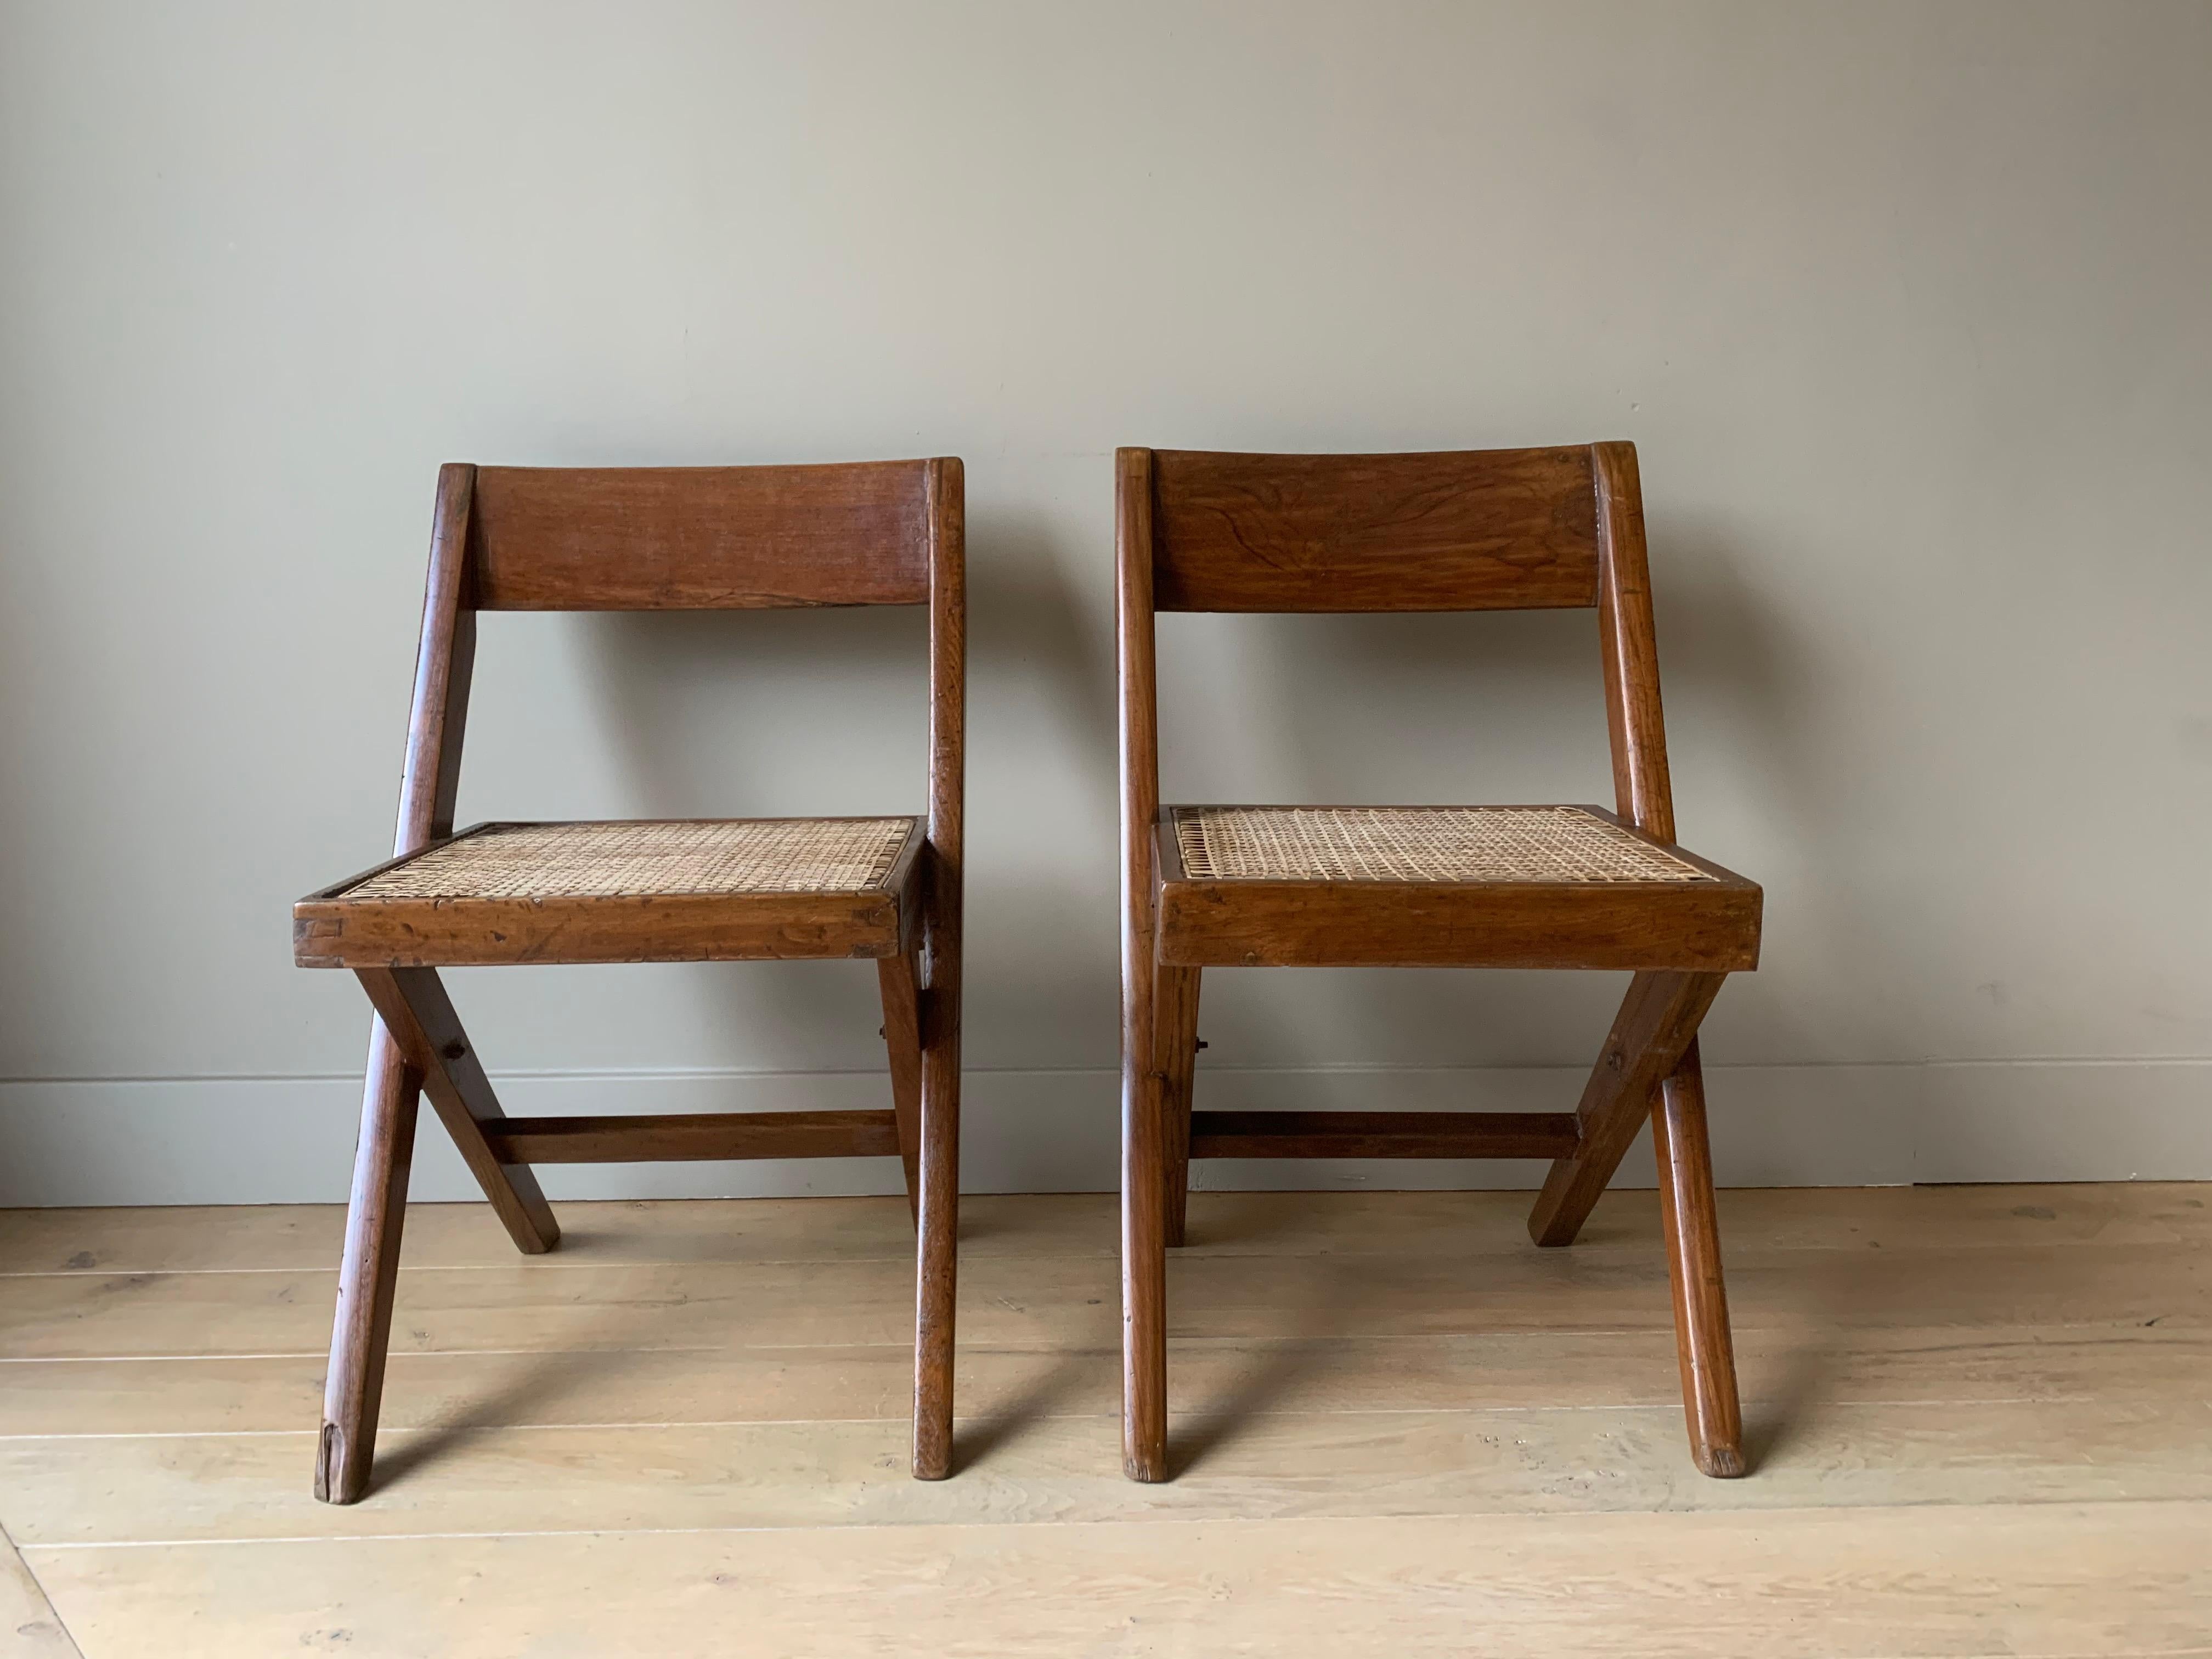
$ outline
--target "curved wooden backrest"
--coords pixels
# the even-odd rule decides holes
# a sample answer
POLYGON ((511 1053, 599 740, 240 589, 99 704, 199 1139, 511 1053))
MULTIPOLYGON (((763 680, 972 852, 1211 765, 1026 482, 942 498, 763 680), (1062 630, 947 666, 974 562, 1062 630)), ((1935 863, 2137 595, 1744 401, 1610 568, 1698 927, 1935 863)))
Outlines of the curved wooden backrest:
POLYGON ((624 611, 729 609, 927 603, 930 586, 927 460, 789 466, 602 469, 476 468, 469 538, 474 604, 483 610, 624 611))
POLYGON ((1589 447, 1370 455, 1285 455, 1152 451, 1154 608, 1163 611, 1272 612, 1421 611, 1590 606, 1597 602, 1599 553, 1595 488, 1589 447))

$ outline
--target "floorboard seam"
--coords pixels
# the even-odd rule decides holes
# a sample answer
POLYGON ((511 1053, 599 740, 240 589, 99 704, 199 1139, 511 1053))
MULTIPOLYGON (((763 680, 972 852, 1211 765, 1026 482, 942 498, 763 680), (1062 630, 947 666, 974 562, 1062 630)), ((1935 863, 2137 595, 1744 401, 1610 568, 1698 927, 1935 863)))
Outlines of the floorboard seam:
MULTIPOLYGON (((869 1522, 780 1523, 656 1528, 632 1527, 430 1531, 414 1533, 270 1535, 236 1538, 191 1538, 36 1543, 23 1549, 55 1553, 151 1549, 219 1548, 295 1545, 358 1545, 532 1539, 755 1535, 791 1533, 882 1534, 900 1532, 1017 1532, 1053 1528, 1221 1527, 1358 1526, 1504 1520, 1565 1524, 1618 1516, 1667 1517, 1687 1521, 1754 1517, 1767 1523, 1795 1517, 1836 1517, 1835 1506, 1788 1505, 1765 1509, 1730 1504, 1707 1509, 1528 1510, 1505 1508, 1373 1515, 1235 1516, 1161 1510, 1127 1516, 1064 1520, 1048 1517, 1014 1521, 943 1519, 869 1522)), ((2094 1500, 2058 1498, 2014 1500, 1998 1504, 1897 1503, 1848 1506, 1851 1517, 1948 1510, 1998 1511, 2042 1510, 2129 1510, 2212 1507, 2212 1498, 2162 1498, 2094 1500)))

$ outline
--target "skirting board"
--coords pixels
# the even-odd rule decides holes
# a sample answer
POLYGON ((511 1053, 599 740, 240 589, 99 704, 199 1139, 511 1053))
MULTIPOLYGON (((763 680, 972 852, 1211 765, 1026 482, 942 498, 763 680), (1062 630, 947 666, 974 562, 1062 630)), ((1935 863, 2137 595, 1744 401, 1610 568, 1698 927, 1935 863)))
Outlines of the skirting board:
MULTIPOLYGON (((1715 1066, 1707 1071, 1717 1177, 1724 1186, 2212 1178, 2212 1060, 1715 1066)), ((361 1084, 356 1078, 0 1082, 0 1206, 343 1201, 348 1188, 361 1084)), ((1118 1078, 1107 1071, 976 1071, 967 1073, 963 1106, 963 1189, 978 1192, 1109 1190, 1117 1180, 1118 1078)), ((1200 1068, 1200 1103, 1215 1109, 1568 1109, 1583 1082, 1577 1071, 1360 1068, 1274 1071, 1200 1068)), ((879 1108, 890 1103, 883 1073, 662 1073, 508 1074, 493 1079, 514 1114, 879 1108)), ((886 1158, 546 1168, 539 1173, 549 1196, 575 1199, 872 1194, 898 1191, 896 1164, 886 1158)), ((1519 1162, 1222 1160, 1193 1167, 1200 1188, 1512 1188, 1540 1185, 1542 1165, 1519 1162)), ((423 1201, 477 1196, 448 1139, 426 1106, 410 1190, 423 1201)), ((1650 1185, 1650 1152, 1641 1144, 1623 1168, 1624 1183, 1650 1185)))

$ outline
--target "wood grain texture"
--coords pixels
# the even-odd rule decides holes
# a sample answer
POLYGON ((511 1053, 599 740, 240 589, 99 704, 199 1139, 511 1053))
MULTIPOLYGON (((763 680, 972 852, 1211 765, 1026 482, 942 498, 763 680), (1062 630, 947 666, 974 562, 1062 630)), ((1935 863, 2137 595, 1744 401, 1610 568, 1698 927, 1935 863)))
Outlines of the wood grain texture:
MULTIPOLYGON (((403 1273, 404 1318, 394 1320, 392 1344, 406 1352, 706 1350, 758 1345, 770 1329, 787 1346, 909 1345, 914 1292, 910 1267, 881 1261, 566 1264, 557 1256, 471 1271, 403 1273)), ((1498 1257, 1347 1252, 1307 1255, 1177 1253, 1172 1266, 1171 1334, 1177 1340, 1338 1340, 1673 1330, 1667 1263, 1655 1231, 1644 1252, 1585 1261, 1579 1252, 1522 1249, 1508 1268, 1498 1257)), ((1805 1261, 1802 1252, 1729 1250, 1728 1288, 1738 1332, 1786 1333, 1791 1340, 1847 1329, 2039 1323, 2105 1332, 2212 1327, 2212 1253, 2162 1246, 2124 1246, 2079 1261, 2045 1248, 1989 1248, 1947 1269, 1935 1252, 1900 1248, 1805 1261)), ((324 1272, 46 1276, 0 1281, 0 1360, 313 1352, 319 1346, 333 1274, 324 1272)), ((961 1316, 969 1340, 988 1346, 1109 1350, 1118 1336, 1111 1256, 981 1256, 963 1262, 961 1316)))
POLYGON ((922 1066, 920 991, 922 969, 915 955, 903 953, 878 961, 879 993, 884 1018, 883 1033, 890 1066, 898 1146, 911 1216, 917 1228, 920 1220, 922 1066))
POLYGON ((964 469, 957 458, 933 461, 926 477, 930 550, 930 798, 918 1020, 921 1043, 921 1117, 915 1305, 914 1404, 909 1469, 916 1480, 940 1480, 952 1473, 960 1196, 959 1133, 964 905, 964 769, 967 608, 964 549, 964 469))
POLYGON ((526 1167, 502 1162, 486 1138, 486 1130, 506 1121, 505 1113, 434 969, 361 969, 357 976, 438 1113, 464 1161, 520 1250, 533 1255, 550 1250, 559 1239, 559 1228, 537 1182, 526 1167))
POLYGON ((594 1531, 588 1536, 414 1538, 336 1546, 323 1542, 27 1551, 58 1609, 94 1653, 436 1652, 448 1659, 504 1659, 514 1654, 653 1656, 687 1652, 741 1631, 746 1652, 764 1656, 927 1651, 951 1658, 1048 1652, 1465 1655, 1473 1632, 1496 1659, 1556 1659, 1562 1654, 1695 1659, 1826 1659, 1903 1654, 2087 1656, 2200 1654, 2212 1604, 2212 1505, 2197 1503, 1831 1510, 1788 1518, 1757 1514, 1404 1516, 1287 1521, 1257 1526, 1087 1524, 852 1528, 829 1542, 817 1531, 594 1531), (180 1650, 178 1613, 196 1615, 180 1650))
POLYGON ((122 1545, 156 1538, 210 1542, 281 1538, 385 1538, 424 1533, 514 1536, 603 1527, 615 1518, 663 1528, 819 1528, 934 1524, 1235 1522, 1480 1512, 1593 1516, 1658 1510, 1753 1512, 2077 1501, 2085 1494, 2141 1504, 2201 1501, 2212 1486, 2212 1406, 2191 1401, 2082 1413, 2077 1402, 1995 1402, 1980 1419, 1959 1407, 1905 1403, 1811 1409, 1755 1481, 1712 1484, 1686 1476, 1672 1407, 1260 1413, 1247 1424, 1191 1415, 1177 1425, 1203 1452, 1170 1490, 1152 1493, 1118 1476, 1111 1414, 1042 1417, 994 1452, 978 1480, 933 1490, 905 1476, 902 1419, 442 1428, 390 1436, 385 1455, 404 1466, 441 1457, 446 1478, 394 1483, 388 1502, 347 1513, 282 1489, 301 1435, 0 1443, 11 1522, 21 1547, 122 1545))
POLYGON ((0 1214, 0 1516, 88 1652, 691 1652, 741 1631, 747 1652, 1063 1650, 1417 1652, 1599 1653, 2180 1655, 2201 1642, 2212 1529, 2212 1189, 2167 1187, 1723 1193, 1755 1479, 1704 1481, 1680 1458, 1674 1330, 1655 1193, 1608 1194, 1574 1253, 1529 1247, 1516 1194, 1193 1194, 1192 1243, 1175 1258, 1174 1486, 1121 1479, 1112 1201, 1100 1196, 976 1200, 960 1358, 962 1480, 927 1485, 905 1479, 912 1286, 906 1206, 894 1199, 577 1206, 564 1251, 530 1264, 488 1246, 481 1206, 418 1206, 403 1279, 376 1502, 343 1510, 310 1503, 295 1482, 320 1367, 315 1343, 336 1210, 0 1214))
POLYGON ((892 1109, 591 1115, 502 1119, 481 1125, 489 1151, 503 1164, 613 1163, 894 1155, 899 1149, 898 1128, 892 1109))
POLYGON ((1121 809, 1121 1232, 1125 1474, 1136 1481, 1166 1480, 1166 1194, 1168 1147, 1164 1078, 1158 1063, 1156 998, 1158 870, 1153 838, 1158 801, 1153 580, 1156 568, 1154 455, 1148 450, 1124 448, 1116 454, 1117 663, 1120 693, 1118 741, 1121 809))
POLYGON ((1639 476, 1634 446, 1613 441, 1592 447, 1597 492, 1600 560, 1598 603, 1606 706, 1619 811, 1624 819, 1666 842, 1676 838, 1666 748, 1639 476))
POLYGON ((1201 970, 1162 966, 1156 970, 1156 1036, 1158 1069, 1161 1074, 1164 1187, 1162 1216, 1166 1246, 1179 1249, 1186 1237, 1196 1054, 1199 1045, 1197 1026, 1201 987, 1201 970))
POLYGON ((1632 981, 1577 1109, 1582 1133, 1577 1149, 1556 1160, 1531 1213, 1528 1231, 1540 1246, 1554 1247, 1571 1243, 1638 1133, 1661 1085, 1689 1046, 1724 976, 1716 974, 1639 973, 1632 981))
POLYGON ((1572 448, 1374 455, 1278 455, 1167 451, 1152 452, 1155 602, 1158 610, 1287 612, 1407 611, 1588 606, 1596 600, 1597 545, 1589 449, 1572 448))
POLYGON ((1164 885, 1158 897, 1158 949, 1163 963, 1188 966, 1422 966, 1729 972, 1756 967, 1764 895, 1750 883, 1360 883, 1186 880, 1164 885))
MULTIPOLYGON (((1674 1332, 1659 1322, 1640 1328, 1356 1335, 1178 1336, 1170 1392, 1170 1420, 1207 1420, 1224 1448, 1269 1418, 1409 1412, 1560 1413, 1634 1406, 1678 1441, 1681 1398, 1674 1332)), ((2010 1405, 2154 1413, 2195 1396, 2212 1358, 2212 1329, 2188 1325, 2008 1323, 1780 1328, 1745 1322, 1739 1361, 1747 1415, 1766 1449, 1761 1476, 1784 1446, 1834 1410, 1871 1413, 1910 1406, 1962 1419, 2010 1405)), ((911 1417, 912 1364, 908 1342, 776 1346, 772 1323, 757 1345, 402 1352, 392 1354, 383 1425, 393 1430, 879 1420, 901 1427, 911 1417)), ((10 1360, 0 1396, 0 1435, 40 1438, 204 1436, 282 1438, 297 1462, 323 1389, 322 1355, 307 1352, 10 1360)), ((1068 1346, 964 1341, 957 1364, 961 1417, 979 1444, 1018 1441, 1047 1401, 1054 1413, 1115 1419, 1120 1402, 1116 1333, 1109 1326, 1093 1342, 1068 1346)), ((1462 1261, 1462 1272, 1510 1270, 1494 1257, 1462 1261)), ((1674 1472, 1687 1488, 1705 1487, 1676 1454, 1674 1472)), ((1118 1480, 1109 1435, 1099 1472, 1118 1480)), ((2087 1446, 2082 1440, 2054 1447, 2071 1456, 2087 1446)))
POLYGON ((1687 1426, 1693 1461, 1703 1474, 1730 1479, 1747 1473, 1732 1336, 1722 1265, 1699 1055, 1694 1038, 1662 1087, 1651 1119, 1687 1426))
MULTIPOLYGON (((352 1504, 365 1492, 369 1474, 423 1070, 408 1060, 381 1016, 373 1018, 346 1233, 343 1239, 321 1428, 317 1443, 313 1491, 327 1501, 352 1504)), ((466 544, 474 501, 475 468, 449 463, 439 475, 394 846, 395 856, 406 856, 452 832, 477 638, 466 544)))
MULTIPOLYGON (((360 897, 349 892, 361 880, 407 860, 397 858, 302 898, 294 907, 295 963, 301 967, 402 968, 649 962, 882 958, 915 948, 919 941, 927 866, 924 834, 918 824, 878 886, 862 892, 750 892, 478 898, 360 897)), ((471 825, 465 836, 502 826, 471 825)))
POLYGON ((336 1504, 355 1504, 367 1492, 374 1455, 406 1209, 405 1200, 424 1078, 420 1067, 407 1062, 380 1021, 377 1036, 393 1055, 387 1073, 373 1061, 356 1152, 336 1291, 334 1331, 314 1460, 313 1490, 316 1498, 336 1504))
POLYGON ((592 469, 478 468, 471 544, 477 605, 483 609, 595 611, 756 608, 926 603, 929 586, 926 470, 933 462, 898 461, 805 466, 592 469))
MULTIPOLYGON (((1726 1189, 1717 1193, 1717 1211, 1737 1248, 1768 1253, 1937 1249, 1965 1255, 1991 1249, 2091 1252, 2114 1246, 2212 1245, 2212 1188, 2203 1182, 2142 1182, 1976 1186, 1726 1189)), ((0 1277, 127 1276, 140 1272, 325 1270, 337 1256, 345 1226, 342 1206, 265 1206, 0 1210, 0 1277)), ((568 1205, 563 1250, 542 1265, 870 1260, 904 1263, 914 1247, 908 1216, 896 1199, 780 1199, 577 1201, 568 1205)), ((1419 1253, 1457 1256, 1527 1256, 1524 1192, 1437 1189, 1358 1192, 1202 1191, 1193 1194, 1190 1255, 1239 1256, 1419 1253)), ((967 1256, 1112 1256, 1117 1252, 1118 1201, 1111 1193, 963 1195, 973 1225, 963 1249, 967 1256)), ((500 1267, 512 1263, 512 1249, 477 1203, 413 1203, 407 1221, 410 1267, 500 1267)), ((1599 1201, 1575 1251, 1582 1258, 1656 1257, 1660 1207, 1655 1189, 1613 1188, 1599 1201)))
POLYGON ((1194 1158, 1553 1158, 1571 1152, 1578 1142, 1578 1121, 1573 1114, 1289 1111, 1207 1111, 1192 1116, 1188 1154, 1194 1158))

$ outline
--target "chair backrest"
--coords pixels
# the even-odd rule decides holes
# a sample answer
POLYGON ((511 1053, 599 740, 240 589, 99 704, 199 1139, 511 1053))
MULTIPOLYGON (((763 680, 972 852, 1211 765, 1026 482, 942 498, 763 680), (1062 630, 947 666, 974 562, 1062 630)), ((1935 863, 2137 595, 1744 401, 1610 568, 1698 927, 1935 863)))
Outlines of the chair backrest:
POLYGON ((1276 455, 1165 451, 1151 453, 1153 602, 1158 610, 1261 612, 1411 611, 1589 606, 1596 602, 1598 558, 1596 500, 1589 447, 1510 451, 1363 455, 1276 455))
POLYGON ((617 611, 919 604, 927 600, 930 578, 929 461, 762 467, 596 469, 476 468, 469 541, 475 601, 479 609, 617 611))
POLYGON ((1121 679, 1125 878, 1149 883, 1153 820, 1158 813, 1154 611, 1316 612, 1428 611, 1596 606, 1618 805, 1623 817, 1666 842, 1674 839, 1634 446, 1614 441, 1571 447, 1379 455, 1270 455, 1124 449, 1118 453, 1119 645, 1121 679))
POLYGON ((448 465, 441 470, 396 848, 402 855, 451 832, 478 611, 618 611, 784 608, 863 605, 927 605, 929 609, 930 705, 929 844, 939 896, 957 907, 964 765, 964 480, 961 460, 950 457, 907 461, 734 468, 538 469, 448 465))

